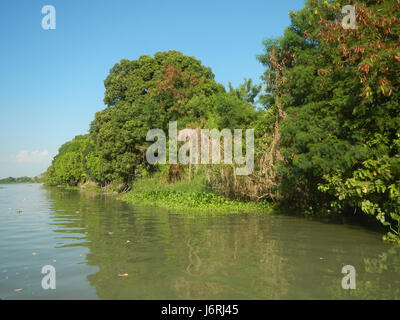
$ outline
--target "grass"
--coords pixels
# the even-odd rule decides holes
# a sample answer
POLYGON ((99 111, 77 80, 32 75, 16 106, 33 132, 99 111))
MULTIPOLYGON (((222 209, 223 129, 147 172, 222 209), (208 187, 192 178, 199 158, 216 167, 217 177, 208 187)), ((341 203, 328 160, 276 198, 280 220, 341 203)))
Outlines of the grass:
POLYGON ((266 202, 258 203, 244 202, 227 198, 210 192, 206 186, 205 180, 204 176, 198 175, 191 182, 184 180, 174 183, 163 183, 161 175, 158 174, 152 177, 143 178, 135 182, 131 191, 125 194, 120 195, 119 199, 135 205, 148 206, 154 206, 181 211, 216 213, 239 213, 243 212, 250 213, 264 213, 272 211, 272 205, 266 202))
MULTIPOLYGON (((174 210, 173 212, 218 214, 239 213, 265 213, 272 212, 273 206, 267 202, 257 203, 234 200, 211 192, 207 186, 204 174, 199 174, 193 177, 192 182, 184 179, 174 183, 167 183, 164 178, 164 173, 159 172, 154 175, 139 179, 134 182, 130 192, 118 194, 117 199, 130 203, 137 206, 154 206, 174 210)), ((65 189, 107 194, 114 194, 114 189, 105 190, 91 183, 87 183, 79 186, 59 186, 65 189)))

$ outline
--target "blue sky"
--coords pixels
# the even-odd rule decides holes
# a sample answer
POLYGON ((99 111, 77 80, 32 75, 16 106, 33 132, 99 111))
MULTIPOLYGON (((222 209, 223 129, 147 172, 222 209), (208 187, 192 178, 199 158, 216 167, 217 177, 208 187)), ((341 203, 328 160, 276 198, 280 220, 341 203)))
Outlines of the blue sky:
POLYGON ((104 80, 112 66, 123 58, 134 60, 144 53, 152 55, 157 51, 176 50, 201 60, 203 64, 212 68, 217 81, 225 85, 230 81, 236 86, 246 77, 259 82, 264 69, 255 56, 263 52, 262 39, 280 36, 289 24, 288 11, 302 9, 304 0, 284 0, 280 1, 262 0, 203 0, 199 1, 185 0, 152 1, 120 0, 48 0, 44 1, 28 0, 2 0, 0 7, 0 39, 2 46, 0 52, 0 178, 11 176, 36 175, 44 171, 61 145, 75 136, 86 133, 96 111, 103 109, 104 80), (40 26, 44 15, 40 12, 44 5, 53 5, 56 10, 56 30, 45 30, 40 26))

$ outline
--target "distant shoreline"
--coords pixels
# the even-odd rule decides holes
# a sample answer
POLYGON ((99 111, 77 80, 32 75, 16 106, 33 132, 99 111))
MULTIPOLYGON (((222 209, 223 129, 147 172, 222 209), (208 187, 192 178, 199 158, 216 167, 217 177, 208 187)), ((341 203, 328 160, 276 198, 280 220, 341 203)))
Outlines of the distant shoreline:
POLYGON ((17 178, 11 177, 0 179, 0 184, 13 184, 32 183, 38 183, 42 182, 40 177, 28 177, 24 176, 26 177, 15 177, 17 178))

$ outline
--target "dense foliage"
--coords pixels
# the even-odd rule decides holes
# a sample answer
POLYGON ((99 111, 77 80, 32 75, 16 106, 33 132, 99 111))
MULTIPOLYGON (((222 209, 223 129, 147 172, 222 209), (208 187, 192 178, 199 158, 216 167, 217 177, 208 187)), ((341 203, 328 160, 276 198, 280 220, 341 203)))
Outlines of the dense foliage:
POLYGON ((77 136, 71 141, 67 142, 60 147, 59 152, 56 157, 54 157, 52 165, 48 169, 46 173, 46 183, 53 185, 63 184, 70 185, 75 185, 85 180, 87 176, 85 168, 85 155, 87 154, 88 140, 88 135, 84 136, 77 136))
MULTIPOLYGON (((256 157, 254 174, 237 178, 232 165, 209 166, 205 173, 213 191, 236 199, 259 201, 269 200, 279 204, 293 204, 310 212, 345 213, 374 216, 390 230, 386 239, 398 241, 400 234, 400 114, 400 2, 396 0, 353 0, 356 12, 356 29, 343 29, 341 9, 349 3, 343 0, 308 0, 302 10, 290 13, 291 24, 280 39, 264 41, 265 51, 257 58, 266 68, 263 78, 265 85, 262 94, 260 86, 247 79, 236 89, 229 84, 229 91, 215 81, 213 73, 196 59, 174 51, 156 53, 153 57, 145 55, 134 61, 123 60, 112 68, 105 82, 105 109, 96 114, 88 135, 78 137, 62 146, 47 173, 47 183, 52 184, 76 184, 90 180, 103 186, 114 183, 129 187, 138 178, 161 169, 156 166, 149 166, 145 160, 145 153, 149 144, 145 142, 146 132, 153 127, 167 130, 169 120, 177 120, 180 128, 254 128, 256 133, 256 157)), ((171 197, 170 193, 147 193, 149 197, 171 197)))
POLYGON ((286 116, 280 122, 280 148, 284 159, 277 168, 281 179, 279 188, 283 199, 315 209, 333 210, 339 212, 365 213, 374 216, 385 225, 392 224, 391 231, 388 236, 393 239, 399 235, 398 225, 400 216, 400 158, 399 154, 400 122, 399 102, 400 98, 400 25, 400 2, 393 0, 355 1, 356 15, 356 29, 344 29, 341 25, 340 11, 347 1, 308 1, 304 9, 291 15, 292 23, 279 41, 265 43, 267 52, 259 59, 271 67, 272 58, 278 58, 280 68, 266 70, 266 79, 270 95, 265 99, 270 103, 273 116, 279 104, 286 116), (276 74, 281 74, 281 81, 276 81, 276 74))
POLYGON ((260 89, 259 85, 253 85, 251 80, 246 80, 242 87, 226 92, 224 87, 214 80, 214 74, 198 60, 175 51, 155 53, 154 57, 142 56, 136 61, 122 60, 113 67, 104 83, 106 89, 104 99, 107 108, 96 113, 88 135, 78 137, 62 146, 47 172, 47 183, 53 185, 62 184, 75 185, 91 180, 103 186, 112 184, 117 185, 120 189, 129 188, 134 180, 158 169, 146 163, 145 154, 149 144, 145 140, 148 130, 156 128, 168 131, 169 121, 178 121, 179 128, 189 127, 194 128, 243 128, 257 117, 255 105, 247 101, 253 102, 260 89))

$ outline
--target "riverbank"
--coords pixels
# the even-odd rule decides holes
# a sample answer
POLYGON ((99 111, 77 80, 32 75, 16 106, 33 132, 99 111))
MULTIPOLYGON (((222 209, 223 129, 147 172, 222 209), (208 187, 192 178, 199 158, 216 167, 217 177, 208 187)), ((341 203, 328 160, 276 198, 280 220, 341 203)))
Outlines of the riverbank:
POLYGON ((245 202, 228 198, 214 193, 208 188, 203 175, 196 176, 190 181, 183 179, 174 183, 169 183, 163 180, 163 176, 160 172, 153 175, 139 179, 134 182, 130 191, 126 192, 118 192, 116 188, 111 187, 107 188, 102 188, 90 182, 75 186, 70 186, 60 185, 56 187, 73 190, 116 196, 117 199, 131 204, 137 206, 152 206, 169 209, 179 212, 204 213, 226 214, 235 213, 244 213, 263 214, 270 213, 274 210, 274 206, 267 201, 258 203, 250 202, 245 202))
MULTIPOLYGON (((368 229, 385 233, 384 229, 376 225, 376 221, 371 217, 361 217, 362 222, 359 217, 337 215, 329 213, 315 212, 303 212, 302 210, 291 207, 278 207, 267 201, 255 203, 256 202, 247 202, 231 199, 212 192, 206 181, 205 176, 201 174, 193 177, 191 181, 185 179, 172 183, 165 182, 165 176, 162 172, 158 172, 150 176, 138 179, 134 182, 130 191, 126 192, 119 192, 116 186, 111 185, 106 188, 101 188, 91 181, 75 186, 58 185, 57 187, 69 190, 75 190, 87 193, 103 194, 115 197, 118 200, 129 203, 137 207, 155 207, 168 209, 178 213, 193 214, 202 214, 202 213, 223 215, 228 214, 246 213, 253 214, 270 214, 274 212, 292 212, 296 210, 296 216, 314 220, 323 221, 335 224, 344 224, 346 220, 349 224, 366 227, 368 229)), ((390 238, 383 236, 384 240, 391 242, 399 242, 394 238, 390 238)))
POLYGON ((120 200, 128 202, 134 205, 154 206, 177 210, 178 211, 191 211, 226 214, 229 213, 264 213, 271 212, 273 209, 272 205, 265 203, 251 203, 234 200, 211 193, 203 192, 169 191, 151 191, 139 192, 131 191, 119 197, 120 200))
POLYGON ((192 181, 182 180, 175 183, 159 183, 162 178, 159 174, 155 176, 139 179, 134 183, 131 191, 121 194, 118 198, 123 201, 136 205, 151 206, 161 207, 178 211, 202 212, 223 214, 236 213, 269 213, 273 211, 273 205, 267 202, 257 203, 234 200, 214 193, 209 190, 206 185, 204 176, 196 176, 192 181))

